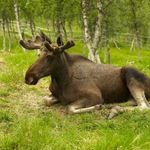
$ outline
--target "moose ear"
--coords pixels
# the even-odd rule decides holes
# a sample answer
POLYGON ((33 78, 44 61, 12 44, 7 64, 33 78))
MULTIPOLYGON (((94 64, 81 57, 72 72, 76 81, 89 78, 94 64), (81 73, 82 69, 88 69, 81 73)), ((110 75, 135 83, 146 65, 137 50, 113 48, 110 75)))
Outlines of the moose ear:
POLYGON ((58 35, 57 41, 57 45, 60 46, 64 45, 61 34, 59 37, 58 35))
POLYGON ((50 38, 41 31, 40 32, 40 37, 41 37, 43 41, 45 41, 49 42, 50 45, 52 43, 50 38))

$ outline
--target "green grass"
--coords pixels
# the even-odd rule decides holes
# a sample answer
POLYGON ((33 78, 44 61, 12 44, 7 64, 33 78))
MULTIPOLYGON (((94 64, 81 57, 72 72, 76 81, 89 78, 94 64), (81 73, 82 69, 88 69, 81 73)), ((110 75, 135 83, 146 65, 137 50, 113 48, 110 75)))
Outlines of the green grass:
MULTIPOLYGON (((37 57, 35 52, 23 52, 18 48, 9 53, 0 51, 0 63, 0 74, 0 149, 5 150, 11 150, 15 149, 20 150, 150 150, 150 111, 146 111, 140 112, 141 111, 127 112, 119 115, 111 120, 107 120, 106 118, 109 112, 104 110, 100 111, 96 111, 89 113, 74 115, 66 114, 66 108, 59 105, 55 105, 51 107, 45 107, 42 100, 44 96, 49 94, 48 88, 50 80, 49 77, 40 80, 38 84, 34 86, 29 86, 24 83, 24 74, 28 67, 35 61, 37 57)), ((129 49, 125 48, 118 50, 114 48, 111 48, 111 57, 112 63, 118 66, 131 65, 131 64, 150 76, 150 62, 149 58, 150 54, 150 50, 142 50, 141 54, 142 56, 141 62, 137 61, 137 52, 129 53, 129 49)), ((77 42, 76 46, 68 51, 71 53, 80 53, 83 55, 87 56, 87 49, 84 53, 84 48, 81 42, 77 42)), ((103 50, 100 54, 102 61, 103 59, 103 50)))

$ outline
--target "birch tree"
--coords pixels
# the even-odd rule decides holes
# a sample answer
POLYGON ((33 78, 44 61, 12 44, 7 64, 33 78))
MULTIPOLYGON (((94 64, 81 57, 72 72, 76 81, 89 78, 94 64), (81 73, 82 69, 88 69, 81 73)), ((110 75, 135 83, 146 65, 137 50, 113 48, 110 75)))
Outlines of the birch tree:
POLYGON ((12 46, 11 39, 12 41, 11 37, 10 28, 10 24, 8 19, 6 19, 6 24, 8 36, 9 48, 8 49, 10 52, 11 48, 11 44, 12 46))
POLYGON ((103 13, 102 32, 102 37, 100 45, 104 52, 104 63, 111 63, 111 47, 110 49, 111 42, 118 50, 119 48, 115 39, 116 35, 115 32, 119 30, 120 30, 118 18, 118 10, 116 9, 118 4, 119 3, 113 0, 103 0, 102 2, 103 6, 102 15, 103 13))
POLYGON ((29 26, 33 39, 35 35, 35 23, 34 18, 36 17, 39 7, 38 8, 39 3, 36 4, 36 10, 34 6, 35 2, 34 1, 30 1, 22 0, 21 2, 20 0, 20 4, 21 12, 22 16, 25 18, 27 23, 29 23, 29 26))
POLYGON ((7 49, 6 48, 6 32, 5 29, 6 31, 5 26, 5 22, 3 18, 2 22, 3 34, 3 50, 7 49))
POLYGON ((101 33, 101 28, 102 18, 103 20, 102 15, 102 4, 100 0, 97 0, 96 4, 97 6, 97 20, 95 26, 95 31, 92 37, 89 30, 89 25, 87 13, 88 6, 87 8, 89 2, 91 1, 89 0, 82 0, 82 14, 83 18, 84 32, 85 42, 89 50, 89 54, 88 58, 97 63, 101 63, 101 62, 98 52, 98 46, 100 41, 101 33))
MULTIPOLYGON (((19 11, 17 3, 17 0, 14 0, 14 8, 16 21, 17 31, 18 31, 19 39, 22 40, 23 38, 21 32, 20 24, 19 17, 19 11)), ((25 49, 23 47, 22 49, 25 51, 25 49)))
POLYGON ((132 48, 135 42, 136 47, 138 50, 138 58, 140 61, 140 56, 141 58, 140 53, 141 49, 140 51, 141 47, 140 37, 140 33, 139 29, 140 31, 139 27, 140 29, 140 24, 137 18, 137 10, 138 6, 137 8, 136 4, 137 6, 136 1, 132 0, 128 1, 130 2, 131 18, 132 24, 131 22, 132 26, 131 24, 133 32, 133 35, 134 33, 132 44, 130 50, 131 52, 132 50, 132 48))
POLYGON ((129 6, 129 24, 128 24, 130 31, 133 35, 133 39, 131 43, 130 52, 132 52, 132 49, 137 49, 138 51, 138 59, 140 62, 141 58, 141 48, 144 40, 144 36, 148 31, 149 28, 146 28, 146 26, 148 27, 147 21, 149 18, 149 9, 148 2, 147 0, 145 1, 128 0, 127 2, 129 3, 127 3, 129 6))
POLYGON ((6 50, 7 48, 6 44, 7 42, 7 32, 8 34, 8 46, 9 46, 8 50, 10 51, 11 47, 11 39, 10 24, 10 20, 13 19, 14 19, 14 15, 12 14, 14 14, 13 10, 14 10, 12 6, 12 2, 7 0, 5 1, 1 1, 0 4, 1 8, 0 6, 0 16, 2 25, 3 37, 3 50, 6 50))
POLYGON ((18 5, 16 0, 14 0, 14 8, 16 20, 16 24, 19 37, 20 40, 22 40, 22 36, 21 31, 19 17, 19 12, 18 5))

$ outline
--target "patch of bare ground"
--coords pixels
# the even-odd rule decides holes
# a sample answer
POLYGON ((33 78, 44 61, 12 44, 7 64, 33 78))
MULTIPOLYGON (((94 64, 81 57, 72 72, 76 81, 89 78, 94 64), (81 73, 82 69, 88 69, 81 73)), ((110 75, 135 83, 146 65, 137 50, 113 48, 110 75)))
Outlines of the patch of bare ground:
MULTIPOLYGON (((44 101, 44 96, 48 95, 50 94, 48 90, 48 88, 44 87, 44 84, 35 86, 34 87, 23 84, 22 86, 17 85, 18 92, 12 92, 14 93, 10 94, 9 99, 11 102, 11 104, 12 106, 8 108, 12 109, 17 116, 29 115, 35 116, 44 113, 44 114, 53 113, 58 114, 58 116, 62 117, 68 115, 67 112, 67 107, 60 104, 55 104, 49 107, 45 106, 44 101)), ((109 104, 101 107, 101 109, 93 112, 99 118, 108 118, 111 108, 116 105, 119 105, 123 107, 130 105, 130 102, 122 104, 109 104)))
POLYGON ((66 107, 62 106, 59 104, 53 105, 50 107, 45 106, 44 101, 44 96, 49 95, 50 93, 47 87, 47 85, 44 86, 44 80, 42 83, 35 86, 29 86, 23 83, 22 83, 15 85, 14 89, 7 98, 9 103, 8 103, 6 107, 14 114, 18 117, 25 116, 23 115, 30 116, 35 116, 44 113, 44 114, 49 113, 55 113, 63 117, 66 111, 66 107))
POLYGON ((1 71, 5 70, 6 66, 6 64, 2 58, 0 58, 0 71, 1 71))

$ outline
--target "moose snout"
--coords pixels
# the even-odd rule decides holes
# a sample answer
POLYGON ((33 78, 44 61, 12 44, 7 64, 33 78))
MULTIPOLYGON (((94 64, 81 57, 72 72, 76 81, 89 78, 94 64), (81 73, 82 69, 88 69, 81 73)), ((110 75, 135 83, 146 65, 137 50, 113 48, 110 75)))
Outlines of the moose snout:
POLYGON ((31 76, 30 78, 26 78, 25 81, 25 83, 30 85, 31 84, 32 84, 34 80, 31 76))
POLYGON ((31 75, 26 74, 25 79, 25 83, 31 85, 35 85, 38 81, 39 80, 35 77, 37 76, 31 75))

